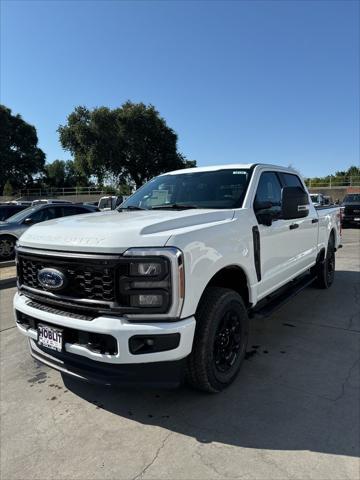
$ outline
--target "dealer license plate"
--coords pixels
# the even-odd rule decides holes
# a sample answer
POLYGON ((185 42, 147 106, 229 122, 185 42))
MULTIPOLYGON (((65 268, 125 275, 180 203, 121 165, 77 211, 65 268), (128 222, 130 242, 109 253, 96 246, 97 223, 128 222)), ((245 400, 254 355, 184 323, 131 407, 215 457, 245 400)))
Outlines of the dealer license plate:
POLYGON ((53 350, 60 351, 62 350, 62 340, 63 330, 55 328, 42 324, 38 324, 38 343, 43 346, 53 350))

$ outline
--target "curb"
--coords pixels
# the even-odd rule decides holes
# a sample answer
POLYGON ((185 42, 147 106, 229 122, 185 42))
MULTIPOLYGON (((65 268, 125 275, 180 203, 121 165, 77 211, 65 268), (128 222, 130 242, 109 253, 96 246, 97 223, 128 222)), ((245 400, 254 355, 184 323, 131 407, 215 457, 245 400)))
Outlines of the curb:
POLYGON ((11 266, 15 266, 15 260, 10 260, 8 261, 0 262, 0 268, 11 267, 11 266))
POLYGON ((6 279, 0 280, 0 290, 2 289, 11 288, 15 286, 16 286, 16 282, 17 278, 15 277, 11 277, 6 279))

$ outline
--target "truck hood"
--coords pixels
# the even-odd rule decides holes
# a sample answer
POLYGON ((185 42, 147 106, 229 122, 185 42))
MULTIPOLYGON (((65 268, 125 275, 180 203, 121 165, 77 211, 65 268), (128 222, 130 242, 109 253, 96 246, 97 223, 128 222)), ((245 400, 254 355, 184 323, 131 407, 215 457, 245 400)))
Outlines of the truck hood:
POLYGON ((29 228, 21 237, 19 244, 25 247, 39 248, 51 250, 105 253, 121 253, 131 247, 159 247, 164 246, 172 235, 181 231, 201 228, 205 225, 222 223, 230 221, 234 214, 234 210, 217 210, 193 209, 195 210, 171 211, 160 210, 154 211, 149 210, 143 211, 112 211, 66 217, 40 223, 29 228))

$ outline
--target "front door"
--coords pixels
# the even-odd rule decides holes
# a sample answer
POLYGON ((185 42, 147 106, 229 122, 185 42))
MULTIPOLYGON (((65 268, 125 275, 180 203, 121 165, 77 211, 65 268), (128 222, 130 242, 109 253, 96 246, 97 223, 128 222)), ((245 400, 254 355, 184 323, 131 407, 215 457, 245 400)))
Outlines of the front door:
POLYGON ((299 271, 299 261, 301 257, 302 248, 299 239, 299 229, 290 227, 295 223, 294 220, 287 220, 281 219, 281 196, 282 184, 278 173, 269 171, 261 173, 258 184, 254 204, 254 208, 258 221, 258 225, 260 240, 260 255, 261 277, 258 286, 258 299, 261 299, 284 284, 299 271), (263 213, 271 215, 271 225, 266 225, 262 223, 261 216, 263 213))

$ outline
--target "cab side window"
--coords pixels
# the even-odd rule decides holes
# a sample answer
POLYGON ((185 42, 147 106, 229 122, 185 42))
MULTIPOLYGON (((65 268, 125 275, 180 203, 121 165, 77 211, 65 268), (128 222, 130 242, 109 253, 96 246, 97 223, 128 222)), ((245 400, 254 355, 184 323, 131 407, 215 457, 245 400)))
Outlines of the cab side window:
POLYGON ((298 176, 293 174, 286 173, 282 173, 282 176, 285 182, 286 186, 295 187, 299 187, 303 189, 304 189, 303 185, 298 176))
POLYGON ((30 216, 33 222, 33 223, 37 223, 53 219, 58 217, 61 215, 61 211, 58 207, 50 206, 52 207, 48 207, 42 208, 38 210, 31 215, 30 216))
POLYGON ((62 216, 68 216, 80 214, 84 213, 88 213, 88 211, 87 209, 76 206, 63 206, 62 209, 62 216))
POLYGON ((255 213, 269 213, 275 218, 279 216, 281 212, 281 190, 282 188, 278 177, 275 172, 265 172, 261 174, 257 189, 254 203, 254 207, 255 213))

